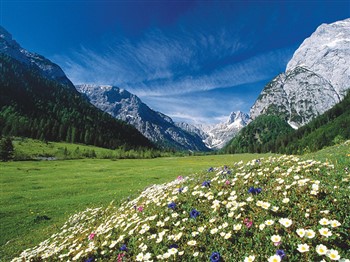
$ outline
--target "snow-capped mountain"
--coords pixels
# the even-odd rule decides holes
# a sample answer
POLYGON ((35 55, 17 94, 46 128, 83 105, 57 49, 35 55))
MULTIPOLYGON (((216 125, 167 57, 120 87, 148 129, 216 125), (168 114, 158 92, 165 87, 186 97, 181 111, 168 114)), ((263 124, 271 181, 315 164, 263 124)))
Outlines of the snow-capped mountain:
POLYGON ((248 124, 249 120, 249 115, 240 111, 236 112, 232 112, 228 118, 226 122, 218 124, 206 131, 207 136, 204 141, 207 146, 214 149, 219 149, 225 146, 242 128, 248 124))
POLYGON ((201 138, 196 134, 187 132, 176 125, 171 118, 159 112, 154 111, 145 104, 135 95, 123 89, 114 86, 92 85, 88 85, 77 85, 76 89, 87 96, 92 104, 118 119, 123 120, 134 126, 145 136, 159 145, 165 147, 174 147, 183 150, 206 151, 208 150, 201 138))
POLYGON ((59 82, 63 84, 74 86, 71 82, 66 76, 62 69, 58 65, 53 63, 49 60, 42 56, 35 53, 30 52, 20 46, 16 41, 12 39, 12 35, 8 32, 0 25, 0 54, 4 54, 20 62, 24 65, 31 69, 40 71, 41 75, 48 78, 59 82))
POLYGON ((250 120, 249 115, 240 111, 232 112, 228 118, 226 122, 221 123, 212 125, 205 125, 201 124, 193 125, 186 123, 182 122, 180 123, 176 123, 176 125, 190 133, 195 134, 202 138, 203 141, 208 148, 215 149, 220 149, 234 137, 242 128, 248 124, 250 120))
POLYGON ((346 93, 350 88, 350 18, 330 24, 322 24, 310 37, 306 39, 296 51, 287 66, 286 72, 279 75, 266 85, 250 111, 250 116, 253 119, 262 114, 275 114, 279 115, 287 121, 292 127, 297 128, 307 123, 314 118, 329 109, 344 98, 346 93))

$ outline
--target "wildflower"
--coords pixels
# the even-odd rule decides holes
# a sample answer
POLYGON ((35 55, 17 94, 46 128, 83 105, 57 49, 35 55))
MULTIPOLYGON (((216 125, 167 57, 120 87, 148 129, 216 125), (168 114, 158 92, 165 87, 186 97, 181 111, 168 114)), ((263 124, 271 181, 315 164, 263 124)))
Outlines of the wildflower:
POLYGON ((248 193, 254 194, 255 195, 261 193, 262 189, 261 188, 257 188, 251 187, 248 189, 248 193))
POLYGON ((280 262, 281 261, 281 257, 278 255, 274 255, 270 257, 269 256, 268 262, 280 262))
POLYGON ((215 170, 213 169, 215 168, 211 167, 206 171, 209 172, 213 172, 215 170))
POLYGON ((172 202, 168 204, 168 208, 173 209, 175 209, 176 205, 175 202, 172 202))
POLYGON ((241 229, 242 225, 240 224, 236 224, 233 226, 233 230, 238 231, 241 229))
POLYGON ((298 244, 298 246, 297 250, 301 253, 308 252, 309 250, 309 246, 306 244, 298 244))
POLYGON ((278 235, 274 235, 271 237, 271 241, 275 243, 280 242, 281 241, 281 237, 278 235))
POLYGON ((282 201, 282 203, 286 203, 284 204, 289 203, 290 199, 288 198, 284 198, 282 201))
POLYGON ((144 260, 144 256, 142 252, 140 253, 136 256, 136 261, 143 261, 144 260))
POLYGON ((121 251, 127 251, 127 248, 125 244, 123 244, 120 248, 121 251))
POLYGON ((174 255, 178 252, 178 249, 176 248, 170 248, 168 251, 169 254, 174 255))
POLYGON ((253 262, 255 260, 255 256, 251 255, 247 257, 244 259, 244 262, 253 262))
POLYGON ((191 240, 186 243, 191 246, 195 246, 196 245, 196 241, 195 240, 191 240))
POLYGON ((339 260, 340 258, 340 257, 337 250, 332 249, 327 252, 327 256, 332 260, 339 260))
POLYGON ((330 221, 328 219, 324 218, 322 218, 319 222, 320 225, 326 225, 330 224, 330 221))
POLYGON ((269 226, 274 224, 274 221, 272 220, 266 220, 264 224, 268 226, 269 226))
POLYGON ((252 226, 253 222, 254 221, 252 221, 247 218, 245 218, 244 221, 246 227, 249 228, 252 226))
POLYGON ((225 183, 225 185, 230 185, 230 181, 228 180, 226 180, 225 183))
POLYGON ((117 258, 117 262, 122 262, 123 260, 124 255, 125 257, 125 253, 119 253, 117 258))
POLYGON ((307 230, 306 230, 305 234, 307 238, 311 239, 315 237, 315 232, 311 229, 307 230))
POLYGON ((280 256, 282 260, 284 258, 286 254, 285 254, 284 250, 279 249, 279 250, 276 251, 276 255, 280 256))
POLYGON ((139 206, 138 208, 137 206, 137 211, 142 212, 143 212, 144 208, 143 206, 139 206))
POLYGON ((206 187, 210 187, 210 185, 211 181, 209 180, 205 181, 202 183, 202 186, 206 187))
POLYGON ((192 255, 195 257, 197 257, 199 254, 199 252, 196 252, 192 255))
POLYGON ((218 232, 218 229, 216 228, 212 229, 210 231, 211 234, 214 234, 218 232))
POLYGON ((89 240, 93 240, 96 235, 96 233, 91 233, 88 237, 89 240))
POLYGON ((327 228, 321 228, 320 230, 319 228, 319 233, 323 236, 324 236, 328 238, 330 236, 332 236, 332 232, 327 228))
POLYGON ((299 236, 300 237, 304 237, 306 232, 305 230, 301 228, 302 229, 297 229, 296 232, 299 236))
POLYGON ((327 247, 321 244, 319 245, 317 245, 316 248, 316 252, 320 255, 326 255, 328 250, 327 247))
POLYGON ((342 224, 338 221, 336 220, 330 220, 332 221, 329 221, 332 228, 338 227, 342 224))
POLYGON ((264 229, 266 225, 264 224, 260 224, 259 227, 260 230, 263 230, 264 229))
POLYGON ((199 213, 196 209, 192 209, 190 213, 190 217, 195 219, 197 217, 200 215, 200 211, 199 213))
POLYGON ((178 175, 177 180, 183 180, 183 176, 179 176, 178 175))
POLYGON ((213 252, 210 257, 210 261, 213 262, 219 262, 221 259, 220 253, 218 252, 213 252))
POLYGON ((169 247, 169 249, 176 248, 177 250, 178 246, 177 244, 171 244, 169 247))
POLYGON ((279 218, 279 223, 288 228, 289 227, 292 225, 292 220, 291 220, 287 218, 281 218, 280 220, 279 218))
POLYGON ((93 262, 94 261, 94 257, 91 257, 86 260, 84 261, 87 262, 93 262))

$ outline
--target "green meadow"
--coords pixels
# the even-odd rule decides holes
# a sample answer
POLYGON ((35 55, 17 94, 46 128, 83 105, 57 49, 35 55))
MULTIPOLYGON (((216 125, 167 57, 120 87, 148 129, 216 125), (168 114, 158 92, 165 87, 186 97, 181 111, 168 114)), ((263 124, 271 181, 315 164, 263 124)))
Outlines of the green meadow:
MULTIPOLYGON (((169 157, 150 159, 125 159, 121 160, 97 159, 64 160, 50 161, 17 161, 4 163, 0 162, 0 176, 1 199, 0 222, 1 226, 0 251, 0 257, 2 261, 7 261, 25 249, 34 246, 59 230, 69 216, 90 207, 106 206, 113 201, 116 205, 123 200, 134 197, 144 188, 153 184, 159 184, 173 180, 178 176, 190 175, 214 167, 228 165, 240 160, 247 161, 264 155, 243 154, 241 155, 215 155, 203 156, 169 157)), ((27 154, 33 154, 32 149, 27 147, 21 151, 26 150, 27 154)))

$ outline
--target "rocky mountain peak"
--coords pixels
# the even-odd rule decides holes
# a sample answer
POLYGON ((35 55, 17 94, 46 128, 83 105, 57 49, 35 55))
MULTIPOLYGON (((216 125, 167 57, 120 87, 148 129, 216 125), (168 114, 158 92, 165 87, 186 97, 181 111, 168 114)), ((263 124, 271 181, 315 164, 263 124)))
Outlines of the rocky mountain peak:
POLYGON ((330 24, 321 24, 312 35, 305 40, 295 52, 292 58, 287 65, 286 72, 279 75, 269 83, 265 87, 252 107, 250 111, 251 118, 253 119, 262 114, 273 114, 278 115, 286 120, 293 128, 297 128, 307 123, 315 117, 329 109, 344 98, 346 93, 350 88, 350 18, 330 24))

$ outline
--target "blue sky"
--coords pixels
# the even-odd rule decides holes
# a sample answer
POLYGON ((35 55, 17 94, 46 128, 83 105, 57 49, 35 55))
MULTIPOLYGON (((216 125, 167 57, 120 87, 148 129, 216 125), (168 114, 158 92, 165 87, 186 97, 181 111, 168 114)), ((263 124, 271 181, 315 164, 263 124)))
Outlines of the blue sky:
POLYGON ((170 116, 175 120, 196 123, 215 123, 226 120, 230 112, 240 110, 247 113, 265 84, 278 74, 284 71, 287 63, 295 51, 305 38, 311 35, 320 24, 333 22, 350 17, 350 1, 327 0, 323 1, 275 1, 271 0, 261 1, 205 1, 115 0, 52 0, 0 0, 0 22, 24 48, 43 55, 60 65, 74 84, 88 83, 101 84, 112 84, 136 94, 152 108, 170 116))

